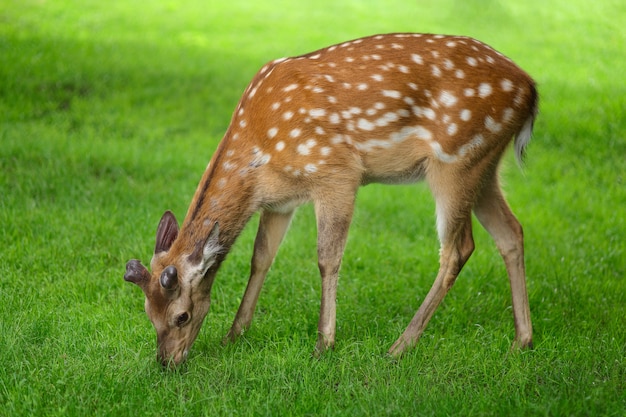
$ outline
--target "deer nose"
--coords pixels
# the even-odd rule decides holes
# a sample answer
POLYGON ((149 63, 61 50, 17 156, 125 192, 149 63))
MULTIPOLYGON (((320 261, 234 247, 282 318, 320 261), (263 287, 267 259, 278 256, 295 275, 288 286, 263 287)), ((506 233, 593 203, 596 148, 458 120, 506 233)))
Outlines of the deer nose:
POLYGON ((188 349, 185 349, 175 353, 168 353, 163 351, 159 351, 157 355, 157 361, 161 363, 164 368, 174 369, 181 364, 186 361, 188 354, 188 349))
POLYGON ((182 347, 176 350, 169 350, 163 346, 159 346, 157 353, 157 360, 163 367, 173 369, 175 368, 186 360, 189 353, 189 347, 182 347))

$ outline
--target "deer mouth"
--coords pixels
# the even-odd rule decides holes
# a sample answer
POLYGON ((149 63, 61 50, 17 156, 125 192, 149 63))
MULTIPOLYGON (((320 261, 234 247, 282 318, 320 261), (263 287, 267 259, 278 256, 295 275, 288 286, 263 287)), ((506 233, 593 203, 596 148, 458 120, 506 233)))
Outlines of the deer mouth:
POLYGON ((173 354, 163 352, 159 352, 157 356, 157 360, 161 363, 162 366, 167 369, 173 369, 177 367, 186 361, 187 357, 188 357, 189 349, 185 348, 173 354))

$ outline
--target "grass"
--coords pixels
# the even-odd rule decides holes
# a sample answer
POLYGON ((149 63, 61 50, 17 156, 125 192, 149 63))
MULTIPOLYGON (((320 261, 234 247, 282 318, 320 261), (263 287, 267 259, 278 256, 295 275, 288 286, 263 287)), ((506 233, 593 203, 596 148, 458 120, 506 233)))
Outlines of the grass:
POLYGON ((314 6, 285 2, 126 2, 9 0, 0 4, 0 357, 0 415, 177 415, 624 415, 626 411, 626 219, 626 97, 624 53, 626 8, 620 1, 489 2, 475 1, 317 1, 314 6), (509 291, 503 265, 485 231, 476 227, 477 251, 428 327, 417 348, 397 363, 383 355, 406 326, 431 284, 438 267, 433 201, 424 185, 401 187, 369 186, 361 190, 341 275, 338 305, 338 340, 336 350, 317 361, 311 357, 319 307, 319 283, 315 255, 315 229, 311 207, 301 208, 262 293, 254 325, 236 345, 222 347, 219 342, 228 329, 245 286, 256 219, 245 230, 216 279, 211 310, 187 365, 178 372, 164 372, 155 361, 154 332, 143 312, 143 294, 122 280, 125 261, 136 256, 149 261, 157 222, 165 208, 183 216, 201 174, 227 125, 233 108, 250 78, 265 61, 369 34, 394 30, 464 34, 480 38, 513 58, 538 80, 542 97, 541 114, 523 173, 508 154, 503 173, 511 205, 525 227, 529 294, 535 329, 535 350, 512 354, 508 350, 513 334, 509 291))

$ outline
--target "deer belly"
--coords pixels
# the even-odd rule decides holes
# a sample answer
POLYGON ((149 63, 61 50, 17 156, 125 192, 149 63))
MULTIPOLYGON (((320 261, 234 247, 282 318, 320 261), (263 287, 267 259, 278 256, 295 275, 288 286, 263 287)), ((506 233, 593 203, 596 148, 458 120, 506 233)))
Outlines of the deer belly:
POLYGON ((401 141, 388 140, 384 141, 368 140, 354 144, 360 152, 364 170, 362 184, 374 183, 393 184, 404 184, 413 183, 423 180, 426 172, 427 162, 433 153, 431 146, 418 135, 412 135, 401 141))

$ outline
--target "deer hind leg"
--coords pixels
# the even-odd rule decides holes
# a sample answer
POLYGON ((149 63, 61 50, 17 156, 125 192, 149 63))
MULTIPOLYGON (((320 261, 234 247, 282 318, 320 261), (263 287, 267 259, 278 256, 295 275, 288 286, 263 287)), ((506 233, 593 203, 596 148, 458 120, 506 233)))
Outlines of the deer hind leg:
POLYGON ((437 308, 455 282, 458 275, 474 250, 471 220, 471 200, 462 196, 472 194, 466 192, 472 188, 470 184, 462 184, 462 180, 451 186, 452 182, 445 184, 439 184, 431 179, 430 184, 435 194, 438 232, 441 243, 440 258, 440 267, 436 278, 429 292, 406 329, 389 350, 389 354, 395 357, 399 357, 409 348, 413 347, 417 342, 437 308))
POLYGON ((266 276, 272 264, 278 250, 280 244, 288 228, 293 215, 293 211, 286 213, 263 211, 260 217, 258 231, 256 236, 251 264, 251 274, 243 297, 231 328, 224 339, 225 343, 233 341, 239 336, 250 326, 260 292, 266 276))
POLYGON ((526 285, 524 260, 523 233, 522 227, 510 209, 499 187, 497 176, 495 174, 485 185, 475 204, 474 211, 479 221, 493 238, 506 266, 509 277, 512 295, 512 301, 516 335, 513 347, 532 347, 532 329, 529 304, 526 285))
POLYGON ((336 303, 338 279, 338 274, 342 259, 353 213, 354 201, 354 190, 347 193, 342 195, 334 194, 332 202, 322 202, 316 201, 315 207, 317 220, 318 234, 318 263, 322 284, 320 314, 318 325, 318 338, 313 355, 318 356, 330 348, 334 348, 336 329, 336 303))

